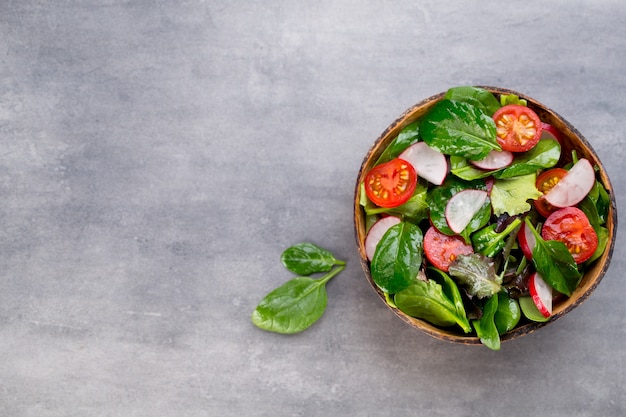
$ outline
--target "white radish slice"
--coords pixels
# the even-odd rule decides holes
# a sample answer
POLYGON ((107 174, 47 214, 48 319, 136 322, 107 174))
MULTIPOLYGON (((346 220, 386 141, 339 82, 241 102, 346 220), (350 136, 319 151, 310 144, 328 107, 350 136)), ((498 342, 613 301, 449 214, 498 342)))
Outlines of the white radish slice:
POLYGON ((445 155, 438 151, 430 147, 424 142, 418 142, 410 146, 399 155, 399 158, 408 162, 413 166, 418 176, 423 178, 435 185, 441 185, 445 179, 448 172, 448 164, 445 155))
POLYGON ((552 289, 536 271, 529 279, 529 290, 533 301, 540 313, 547 318, 552 314, 552 289))
POLYGON ((456 233, 461 233, 467 226, 482 207, 486 200, 488 195, 486 191, 470 189, 462 190, 451 197, 446 206, 445 215, 447 222, 451 230, 456 233))
POLYGON ((573 206, 579 203, 591 190, 595 183, 595 172, 590 162, 586 158, 581 158, 568 172, 544 197, 547 202, 556 207, 560 208, 573 206))
POLYGON ((542 135, 540 139, 541 140, 546 139, 550 139, 555 140, 560 143, 561 143, 561 135, 560 131, 553 126, 549 124, 545 123, 542 123, 542 135))
POLYGON ((393 216, 388 216, 378 220, 369 230, 365 239, 365 248, 367 259, 371 261, 374 255, 377 246, 381 239, 387 231, 388 229, 397 224, 401 221, 399 217, 393 216))
POLYGON ((514 158, 513 152, 503 150, 503 151, 492 150, 485 158, 480 160, 474 161, 470 161, 473 165, 479 168, 487 170, 495 170, 503 168, 511 164, 514 158))
POLYGON ((518 233, 518 241, 524 255, 528 260, 532 260, 532 255, 534 248, 536 245, 536 240, 534 235, 530 229, 525 222, 522 222, 520 229, 518 233))

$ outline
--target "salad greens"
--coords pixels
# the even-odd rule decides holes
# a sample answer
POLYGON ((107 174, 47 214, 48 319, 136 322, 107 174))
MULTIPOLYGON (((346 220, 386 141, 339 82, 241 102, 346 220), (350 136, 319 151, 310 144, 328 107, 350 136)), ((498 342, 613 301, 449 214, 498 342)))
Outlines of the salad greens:
MULTIPOLYGON (((366 215, 366 230, 384 216, 395 216, 399 219, 376 244, 370 266, 372 280, 382 291, 388 304, 410 316, 423 319, 438 327, 456 327, 465 334, 475 334, 489 349, 500 350, 500 336, 527 322, 549 320, 535 307, 529 292, 529 277, 536 271, 553 290, 556 298, 570 296, 578 285, 587 266, 600 257, 608 245, 609 235, 606 224, 611 203, 609 193, 599 180, 577 206, 587 218, 597 237, 597 247, 589 260, 577 264, 567 244, 559 240, 548 240, 543 237, 541 219, 548 215, 538 211, 538 203, 548 190, 539 188, 539 175, 553 168, 571 169, 572 163, 562 163, 561 142, 551 138, 535 139, 531 146, 513 151, 513 157, 496 169, 484 169, 479 162, 493 152, 507 151, 495 120, 507 105, 519 112, 528 102, 513 94, 496 95, 482 88, 462 86, 453 88, 421 118, 407 125, 382 153, 375 165, 395 159, 411 145, 421 141, 446 157, 449 170, 442 185, 432 184, 420 177, 413 194, 405 203, 391 208, 380 207, 370 201, 362 183, 359 201, 366 215), (450 227, 455 212, 448 204, 452 197, 466 190, 486 190, 489 196, 462 232, 456 234, 450 227), (446 268, 431 260, 431 256, 444 257, 446 268), (469 246, 470 252, 453 252, 458 245, 469 246), (427 242, 431 229, 436 229, 434 241, 427 242), (523 225, 530 231, 521 238, 523 225), (533 245, 525 240, 532 237, 533 245)), ((573 164, 579 159, 574 151, 572 155, 573 164)))
POLYGON ((285 250, 281 256, 281 260, 286 268, 290 271, 304 276, 298 276, 286 282, 269 293, 263 298, 253 312, 251 317, 253 324, 262 329, 267 331, 285 334, 291 334, 300 332, 306 329, 316 322, 323 314, 327 305, 327 299, 326 284, 335 276, 345 269, 345 262, 336 259, 331 252, 314 244, 305 242, 293 246, 285 250), (328 272, 319 278, 312 278, 307 275, 323 272, 328 272))

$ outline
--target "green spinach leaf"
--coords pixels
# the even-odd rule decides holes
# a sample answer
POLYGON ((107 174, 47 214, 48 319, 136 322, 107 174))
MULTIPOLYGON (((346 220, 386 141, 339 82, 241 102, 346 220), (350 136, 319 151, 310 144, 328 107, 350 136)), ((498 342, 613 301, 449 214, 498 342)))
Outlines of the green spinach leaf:
POLYGON ((526 175, 535 173, 539 170, 554 167, 558 162, 561 155, 561 146, 556 140, 548 139, 542 139, 531 150, 516 155, 511 165, 501 170, 494 174, 495 177, 503 179, 526 175))
POLYGON ((467 319, 458 315, 455 305, 445 296, 441 285, 432 280, 422 281, 424 280, 414 279, 407 288, 395 294, 394 301, 397 307, 406 314, 412 317, 423 319, 437 326, 448 327, 457 324, 467 332, 471 331, 467 323, 467 319))
POLYGON ((395 293, 407 287, 417 276, 422 264, 423 244, 423 234, 419 227, 409 222, 402 222, 391 227, 383 236, 379 242, 370 266, 372 279, 381 290, 390 293, 395 293))
POLYGON ((484 159, 491 150, 501 150, 496 139, 496 128, 494 120, 478 108, 468 103, 444 99, 437 103, 423 118, 420 127, 422 138, 429 146, 447 155, 461 156, 474 160, 484 159))
POLYGON ((290 334, 305 330, 318 320, 324 313, 327 303, 326 283, 345 268, 345 266, 339 266, 324 276, 318 279, 307 277, 297 277, 288 281, 265 296, 253 312, 251 318, 253 323, 261 329, 277 333, 290 334))
POLYGON ((451 277, 443 271, 433 267, 427 269, 428 273, 428 277, 441 285, 442 290, 447 299, 451 301, 454 305, 457 317, 457 324, 467 333, 471 332, 471 328, 467 317, 462 297, 457 285, 451 277))
POLYGON ((494 223, 483 228, 474 233, 471 237, 472 244, 476 253, 479 253, 492 258, 503 250, 506 244, 507 236, 516 230, 522 221, 520 218, 515 218, 503 231, 499 233, 495 231, 498 225, 494 223))
POLYGON ((501 335, 515 328, 521 318, 521 310, 518 301, 515 299, 510 297, 506 291, 502 291, 498 293, 498 306, 494 318, 494 322, 499 334, 501 335))
POLYGON ((552 288, 561 293, 570 296, 573 291, 577 286, 582 276, 572 256, 563 242, 552 240, 544 240, 536 230, 528 218, 525 218, 526 225, 533 234, 535 238, 536 242, 533 252, 532 261, 537 271, 541 276, 552 288))
POLYGON ((451 87, 444 96, 445 99, 465 102, 473 105, 483 111, 487 115, 491 116, 501 107, 500 103, 491 92, 481 88, 470 86, 451 87))
POLYGON ((334 265, 344 265, 346 262, 337 260, 331 252, 312 243, 304 242, 290 247, 283 252, 281 256, 281 261, 288 270, 298 275, 307 276, 315 273, 330 271, 334 265))
POLYGON ((471 164, 468 159, 460 156, 450 156, 450 165, 451 173, 459 178, 467 181, 471 181, 488 177, 499 171, 494 170, 490 171, 480 169, 471 164))
POLYGON ((481 319, 472 321, 477 334, 483 345, 493 350, 499 350, 501 347, 501 343, 497 327, 496 327, 494 319, 498 306, 498 296, 493 296, 488 299, 483 308, 483 313, 481 319))
POLYGON ((377 161, 375 165, 387 162, 397 157, 407 148, 420 140, 419 131, 419 122, 413 122, 402 129, 398 135, 385 149, 377 161))

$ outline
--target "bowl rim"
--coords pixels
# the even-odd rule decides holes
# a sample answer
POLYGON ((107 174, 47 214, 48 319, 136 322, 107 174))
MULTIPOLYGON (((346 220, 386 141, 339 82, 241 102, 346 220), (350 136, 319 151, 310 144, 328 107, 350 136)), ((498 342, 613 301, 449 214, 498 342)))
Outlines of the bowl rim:
MULTIPOLYGON (((510 89, 491 86, 478 85, 474 87, 485 89, 496 95, 514 94, 527 101, 529 107, 536 111, 542 121, 552 124, 562 133, 567 142, 563 147, 570 150, 569 155, 562 151, 562 157, 570 158, 572 149, 580 152, 594 164, 599 167, 598 178, 605 187, 610 197, 609 215, 606 222, 609 238, 607 246, 602 256, 587 269, 576 290, 567 300, 559 304, 550 319, 545 322, 527 322, 500 336, 502 343, 534 332, 557 320, 584 302, 597 287, 608 270, 615 245, 618 220, 616 202, 612 184, 605 168, 589 141, 569 122, 549 107, 526 95, 510 89), (569 142, 576 139, 580 144, 569 142), (579 149, 581 144, 584 149, 579 149)), ((397 316, 412 327, 437 339, 468 345, 481 345, 480 339, 476 336, 466 336, 457 331, 437 327, 423 320, 411 317, 387 303, 384 293, 373 283, 364 247, 365 227, 359 215, 363 213, 360 203, 360 186, 365 175, 373 165, 374 156, 379 155, 403 127, 421 117, 435 104, 445 96, 446 90, 424 99, 410 107, 394 120, 378 137, 368 150, 359 168, 354 191, 354 230, 360 264, 366 278, 381 300, 397 316)))

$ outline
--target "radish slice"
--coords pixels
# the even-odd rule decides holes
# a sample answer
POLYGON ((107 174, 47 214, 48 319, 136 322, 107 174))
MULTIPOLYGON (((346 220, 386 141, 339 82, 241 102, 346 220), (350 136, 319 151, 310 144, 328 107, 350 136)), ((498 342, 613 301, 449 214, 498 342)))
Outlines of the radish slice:
POLYGON ((418 142, 410 146, 399 155, 399 158, 408 162, 412 165, 419 176, 436 185, 441 185, 446 177, 448 170, 448 164, 445 155, 438 151, 430 147, 424 142, 418 142))
POLYGON ((388 229, 397 224, 401 221, 399 217, 393 216, 387 216, 377 221, 370 229, 365 239, 365 248, 367 259, 371 261, 374 255, 377 246, 381 239, 388 229))
POLYGON ((502 151, 492 150, 485 158, 480 160, 474 161, 469 161, 474 165, 479 168, 487 170, 495 170, 503 168, 511 164, 513 160, 514 156, 512 152, 506 151, 502 151))
POLYGON ((445 215, 448 225, 453 232, 460 233, 464 230, 484 204, 488 196, 486 191, 470 189, 467 189, 459 192, 450 198, 446 206, 445 215))
POLYGON ((584 199, 593 187, 595 183, 595 172, 590 162, 586 158, 581 158, 568 172, 544 197, 547 202, 556 207, 560 208, 574 206, 584 199))
POLYGON ((562 135, 560 131, 553 126, 549 124, 544 122, 543 124, 542 122, 542 135, 540 139, 550 139, 555 140, 560 143, 562 143, 561 139, 562 135))
POLYGON ((525 222, 522 222, 520 229, 518 233, 518 241, 524 255, 528 260, 532 260, 532 255, 534 248, 536 244, 536 240, 534 235, 525 222))
POLYGON ((529 288, 530 294, 534 303, 543 316, 547 318, 552 314, 552 289, 536 271, 529 279, 529 288))

